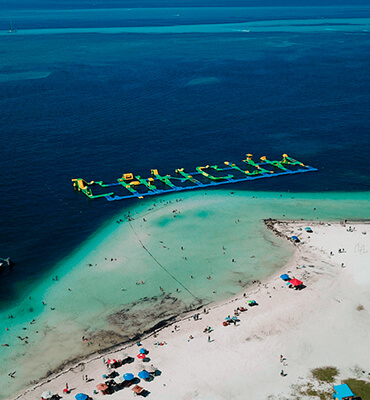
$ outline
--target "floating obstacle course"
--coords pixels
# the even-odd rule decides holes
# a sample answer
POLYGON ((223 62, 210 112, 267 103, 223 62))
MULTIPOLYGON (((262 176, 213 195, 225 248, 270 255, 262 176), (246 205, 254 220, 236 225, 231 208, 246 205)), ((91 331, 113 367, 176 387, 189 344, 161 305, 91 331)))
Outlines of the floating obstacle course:
POLYGON ((245 181, 313 171, 317 171, 317 169, 302 163, 284 154, 281 161, 270 161, 264 156, 260 158, 261 163, 253 161, 252 154, 247 154, 246 159, 242 161, 248 166, 246 170, 229 161, 224 162, 225 167, 220 167, 213 165, 200 166, 196 168, 196 172, 190 173, 185 172, 183 168, 175 170, 176 176, 167 175, 161 176, 156 168, 151 170, 151 177, 147 178, 143 178, 139 175, 134 176, 132 173, 125 173, 113 183, 106 184, 101 181, 92 181, 88 182, 82 178, 72 179, 74 189, 83 193, 89 198, 94 199, 103 197, 109 201, 115 201, 130 198, 137 198, 141 199, 145 196, 163 194, 172 192, 202 188, 231 183, 237 183, 245 181), (121 189, 124 193, 120 194, 121 189))

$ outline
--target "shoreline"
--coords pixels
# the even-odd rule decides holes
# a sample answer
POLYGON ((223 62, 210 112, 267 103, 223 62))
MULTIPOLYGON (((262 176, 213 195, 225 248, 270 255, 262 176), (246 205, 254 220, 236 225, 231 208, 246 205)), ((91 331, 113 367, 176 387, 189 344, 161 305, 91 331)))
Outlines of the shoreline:
MULTIPOLYGON (((47 384, 54 383, 62 376, 67 378, 66 374, 70 373, 79 368, 84 369, 97 363, 94 363, 113 352, 116 353, 127 349, 132 351, 136 341, 147 342, 153 337, 163 335, 176 324, 185 325, 191 320, 191 312, 195 310, 187 310, 182 314, 171 317, 155 325, 151 328, 127 342, 118 344, 101 352, 94 357, 88 357, 52 376, 50 375, 37 383, 36 385, 17 395, 14 399, 28 399, 27 395, 33 393, 47 384), (163 325, 158 328, 162 323, 163 325)), ((306 254, 302 253, 302 246, 298 244, 289 262, 280 270, 276 272, 271 276, 256 285, 252 285, 243 291, 247 294, 247 298, 261 294, 268 289, 274 282, 277 287, 276 281, 281 273, 289 268, 290 273, 294 273, 298 279, 302 278, 311 280, 310 276, 311 271, 315 269, 298 267, 293 271, 292 266, 306 254)), ((328 227, 324 223, 313 221, 280 221, 268 219, 263 221, 267 229, 271 229, 276 234, 281 235, 290 241, 285 229, 293 229, 306 224, 317 227, 328 227)), ((240 294, 223 301, 212 303, 207 314, 200 313, 204 319, 209 315, 213 314, 237 301, 241 302, 245 300, 242 292, 240 294)), ((359 226, 364 226, 368 227, 369 221, 355 221, 350 220, 348 223, 359 226)), ((334 225, 338 229, 344 227, 337 222, 328 226, 334 225)), ((195 311, 205 307, 200 305, 195 311)), ((226 328, 221 327, 216 330, 221 330, 226 328)), ((320 261, 327 263, 324 259, 320 261)), ((111 398, 115 398, 114 394, 111 398)))

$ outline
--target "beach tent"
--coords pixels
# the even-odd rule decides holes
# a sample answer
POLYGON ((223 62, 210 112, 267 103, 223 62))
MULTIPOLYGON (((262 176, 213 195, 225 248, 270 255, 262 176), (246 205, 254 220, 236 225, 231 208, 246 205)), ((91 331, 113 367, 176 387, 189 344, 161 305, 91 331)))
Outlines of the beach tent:
POLYGON ((283 280, 286 281, 290 279, 289 275, 287 274, 283 274, 279 277, 283 280))
MULTIPOLYGON (((134 379, 134 374, 130 373, 125 373, 123 376, 123 377, 126 381, 130 381, 134 379)), ((76 400, 78 400, 77 398, 76 400)))
POLYGON ((144 379, 144 380, 149 378, 150 374, 145 370, 143 370, 138 373, 139 378, 144 379))
POLYGON ((150 373, 152 374, 152 373, 154 374, 157 370, 157 368, 151 364, 152 365, 146 366, 145 365, 145 370, 150 373))
POLYGON ((355 396, 355 395, 351 390, 347 384, 343 384, 339 385, 334 385, 334 390, 333 399, 338 400, 353 400, 355 396))
POLYGON ((131 389, 135 392, 133 393, 139 394, 143 392, 144 391, 143 387, 139 386, 140 385, 136 385, 131 389))
POLYGON ((84 400, 88 399, 88 396, 87 395, 82 393, 79 393, 75 395, 75 399, 78 400, 84 400))
POLYGON ((125 381, 123 377, 119 376, 118 376, 114 378, 113 379, 116 384, 121 384, 125 381))
POLYGON ((290 282, 288 283, 292 284, 292 285, 297 287, 303 284, 303 282, 295 278, 288 281, 290 282))
POLYGON ((44 399, 51 399, 53 397, 53 393, 49 390, 44 392, 43 392, 41 396, 44 399))

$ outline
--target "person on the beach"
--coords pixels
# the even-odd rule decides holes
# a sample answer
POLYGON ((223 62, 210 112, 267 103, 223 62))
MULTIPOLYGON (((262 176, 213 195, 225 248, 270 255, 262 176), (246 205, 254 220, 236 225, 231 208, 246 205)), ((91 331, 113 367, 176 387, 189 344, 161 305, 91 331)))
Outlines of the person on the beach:
POLYGON ((280 375, 284 377, 285 375, 283 370, 281 370, 280 375))
POLYGON ((280 355, 280 361, 282 364, 284 357, 283 359, 283 355, 280 355))

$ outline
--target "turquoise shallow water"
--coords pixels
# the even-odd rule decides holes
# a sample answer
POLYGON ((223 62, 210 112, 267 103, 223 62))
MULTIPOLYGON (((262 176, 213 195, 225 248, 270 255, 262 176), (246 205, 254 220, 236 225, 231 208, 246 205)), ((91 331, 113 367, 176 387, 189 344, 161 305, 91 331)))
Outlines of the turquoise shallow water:
POLYGON ((225 299, 243 290, 252 280, 265 278, 284 265, 292 254, 292 249, 288 243, 277 239, 262 225, 263 218, 323 220, 369 218, 370 193, 346 193, 314 194, 247 192, 219 190, 184 194, 179 202, 175 195, 138 203, 131 210, 132 221, 126 221, 127 210, 123 210, 113 219, 107 222, 75 252, 67 257, 30 290, 25 291, 22 299, 0 315, 1 343, 7 343, 10 347, 1 347, 0 363, 3 373, 0 378, 2 386, 9 388, 0 398, 6 398, 23 387, 22 379, 32 380, 44 375, 63 362, 126 340, 152 326, 158 321, 200 305, 225 299), (17 362, 17 380, 11 379, 5 372, 13 371, 17 362), (88 336, 93 343, 88 347, 81 339, 82 335, 88 336), (14 318, 7 318, 10 313, 14 318))

